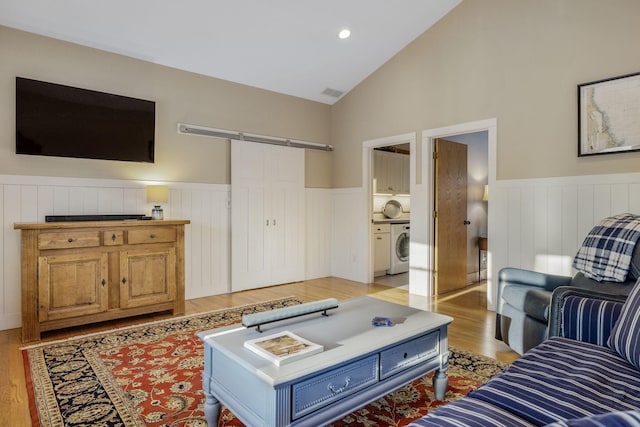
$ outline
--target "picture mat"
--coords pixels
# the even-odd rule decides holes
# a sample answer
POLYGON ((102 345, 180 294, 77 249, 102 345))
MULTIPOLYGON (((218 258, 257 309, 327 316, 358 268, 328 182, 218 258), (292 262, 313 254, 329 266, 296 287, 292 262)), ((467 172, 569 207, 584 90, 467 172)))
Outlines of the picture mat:
POLYGON ((244 346, 250 350, 272 362, 279 366, 323 351, 323 346, 316 344, 288 331, 284 331, 279 333, 251 340, 245 341, 244 346))

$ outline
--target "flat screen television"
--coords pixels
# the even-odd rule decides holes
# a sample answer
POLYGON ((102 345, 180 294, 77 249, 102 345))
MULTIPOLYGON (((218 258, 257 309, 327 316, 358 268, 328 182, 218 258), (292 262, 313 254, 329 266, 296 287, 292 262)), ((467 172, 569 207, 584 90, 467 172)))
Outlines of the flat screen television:
POLYGON ((24 78, 16 76, 16 153, 20 154, 113 160, 154 163, 155 111, 156 102, 24 78))

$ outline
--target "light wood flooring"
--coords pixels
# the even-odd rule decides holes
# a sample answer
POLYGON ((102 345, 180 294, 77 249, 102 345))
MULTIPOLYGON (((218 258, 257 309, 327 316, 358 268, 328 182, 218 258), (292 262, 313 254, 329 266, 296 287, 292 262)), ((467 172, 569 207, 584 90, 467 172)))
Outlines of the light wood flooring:
MULTIPOLYGON (((364 284, 336 278, 325 278, 315 280, 190 300, 186 304, 186 314, 191 314, 283 297, 292 296, 308 301, 334 297, 340 300, 366 295, 401 304, 407 304, 420 309, 429 310, 452 316, 454 320, 449 329, 449 344, 454 347, 482 354, 506 362, 514 361, 519 355, 511 350, 503 343, 494 339, 495 313, 486 310, 486 285, 482 284, 466 288, 458 292, 430 299, 409 294, 406 290, 377 284, 364 284)), ((21 351, 20 328, 6 331, 0 331, 0 360, 5 362, 0 364, 0 426, 25 427, 31 425, 28 406, 28 402, 21 351)), ((114 321, 104 324, 72 328, 68 330, 54 331, 43 334, 43 341, 54 340, 142 322, 170 318, 169 313, 114 321)))

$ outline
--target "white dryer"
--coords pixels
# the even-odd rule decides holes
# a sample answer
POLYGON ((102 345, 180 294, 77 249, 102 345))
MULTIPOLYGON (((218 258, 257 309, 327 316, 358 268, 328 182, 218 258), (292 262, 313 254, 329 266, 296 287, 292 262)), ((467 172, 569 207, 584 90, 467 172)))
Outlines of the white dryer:
POLYGON ((386 271, 392 275, 402 273, 409 271, 409 257, 410 235, 410 226, 409 222, 404 222, 402 223, 392 223, 390 227, 391 257, 389 270, 386 271))

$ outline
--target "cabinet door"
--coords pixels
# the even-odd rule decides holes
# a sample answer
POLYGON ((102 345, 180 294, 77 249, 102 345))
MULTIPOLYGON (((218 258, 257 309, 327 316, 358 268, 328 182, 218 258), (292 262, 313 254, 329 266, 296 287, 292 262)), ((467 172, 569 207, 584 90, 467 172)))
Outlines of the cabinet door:
POLYGON ((374 233, 374 250, 375 254, 374 265, 374 271, 377 272, 384 271, 390 268, 390 257, 391 253, 390 244, 390 233, 374 233))
POLYGON ((374 150, 374 177, 376 181, 376 185, 375 192, 381 194, 410 194, 409 176, 410 172, 410 156, 405 154, 386 152, 378 150, 374 150))
POLYGON ((108 254, 99 252, 91 251, 74 254, 43 256, 38 258, 39 290, 39 321, 46 321, 94 314, 106 311, 108 307, 108 254))
POLYGON ((374 192, 380 194, 391 194, 391 185, 389 181, 388 170, 387 153, 379 150, 373 150, 374 158, 374 162, 373 166, 374 170, 375 185, 374 192))
POLYGON ((129 308, 173 301, 175 296, 176 282, 176 261, 175 248, 159 248, 157 249, 145 249, 122 251, 120 255, 120 308, 129 308))
POLYGON ((411 194, 410 181, 410 155, 404 155, 402 161, 402 187, 400 192, 403 194, 411 194))
POLYGON ((402 193, 403 183, 403 163, 404 155, 396 153, 387 153, 387 174, 389 183, 389 187, 392 193, 395 194, 402 193))

